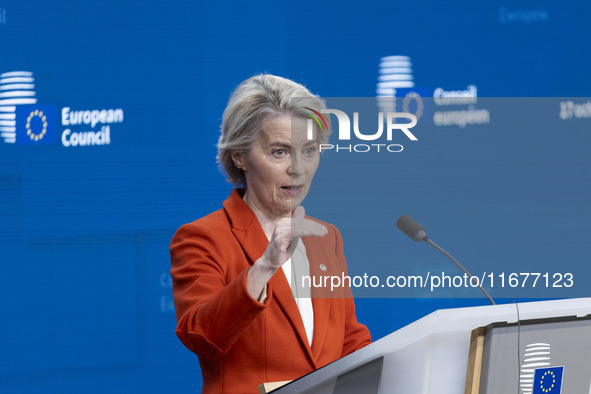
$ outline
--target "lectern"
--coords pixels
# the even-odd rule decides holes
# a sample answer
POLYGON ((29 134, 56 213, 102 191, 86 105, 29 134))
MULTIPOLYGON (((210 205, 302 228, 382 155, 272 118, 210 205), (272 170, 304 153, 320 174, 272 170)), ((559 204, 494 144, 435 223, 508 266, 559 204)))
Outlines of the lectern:
POLYGON ((301 394, 305 393, 332 394, 366 393, 411 394, 505 394, 509 393, 530 394, 591 394, 591 298, 573 299, 439 310, 385 337, 354 353, 273 391, 274 394, 301 394))

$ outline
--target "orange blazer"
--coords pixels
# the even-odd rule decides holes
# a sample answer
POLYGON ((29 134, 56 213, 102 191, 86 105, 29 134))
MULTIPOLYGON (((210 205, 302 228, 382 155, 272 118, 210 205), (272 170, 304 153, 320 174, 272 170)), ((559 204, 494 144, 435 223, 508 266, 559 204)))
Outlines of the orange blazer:
MULTIPOLYGON (((260 383, 295 379, 349 354, 371 342, 369 329, 357 322, 353 298, 313 298, 314 328, 312 347, 308 342, 301 316, 283 271, 279 270, 267 284, 267 297, 263 304, 249 296, 246 284, 247 271, 266 249, 268 241, 255 215, 235 188, 223 204, 223 208, 203 218, 182 226, 173 237, 170 248, 172 268, 173 292, 177 321, 176 333, 183 344, 198 356, 202 374, 204 393, 257 393, 257 387, 260 383)), ((341 275, 346 264, 341 235, 333 225, 322 223, 328 227, 328 234, 322 238, 308 237, 303 238, 310 264, 311 274, 341 275)))

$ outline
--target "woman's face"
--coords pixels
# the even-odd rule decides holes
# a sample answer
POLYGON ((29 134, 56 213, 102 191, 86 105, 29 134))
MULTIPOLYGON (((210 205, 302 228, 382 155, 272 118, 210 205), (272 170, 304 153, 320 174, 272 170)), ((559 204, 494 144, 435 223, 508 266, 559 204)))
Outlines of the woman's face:
POLYGON ((292 210, 299 206, 307 194, 312 180, 319 164, 318 140, 307 140, 307 120, 302 118, 283 116, 264 122, 262 131, 249 152, 244 155, 238 155, 234 157, 236 164, 245 171, 246 183, 247 187, 244 199, 251 208, 261 211, 271 217, 282 217, 289 216, 292 210))

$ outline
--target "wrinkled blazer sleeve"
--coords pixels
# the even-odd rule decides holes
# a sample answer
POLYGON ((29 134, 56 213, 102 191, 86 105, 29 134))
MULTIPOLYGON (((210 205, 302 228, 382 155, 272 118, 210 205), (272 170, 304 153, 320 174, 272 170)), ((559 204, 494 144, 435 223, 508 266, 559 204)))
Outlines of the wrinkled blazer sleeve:
POLYGON ((184 345, 202 358, 215 358, 223 356, 241 335, 252 321, 265 309, 272 298, 272 294, 267 294, 266 303, 260 303, 249 295, 246 282, 249 265, 245 262, 241 249, 231 244, 235 241, 231 236, 195 222, 182 226, 173 237, 170 248, 171 260, 171 274, 173 281, 173 295, 177 317, 177 335, 184 345), (228 269, 231 264, 234 269, 238 268, 238 275, 229 275, 228 269))

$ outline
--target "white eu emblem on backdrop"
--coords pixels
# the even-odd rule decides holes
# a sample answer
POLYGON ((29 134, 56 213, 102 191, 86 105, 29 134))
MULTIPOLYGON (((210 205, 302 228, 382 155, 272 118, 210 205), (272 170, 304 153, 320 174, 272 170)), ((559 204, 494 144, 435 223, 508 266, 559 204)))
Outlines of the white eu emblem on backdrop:
POLYGON ((15 143, 17 134, 16 125, 16 110, 18 105, 28 105, 37 103, 33 73, 28 71, 14 71, 0 74, 0 135, 5 143, 15 143))

